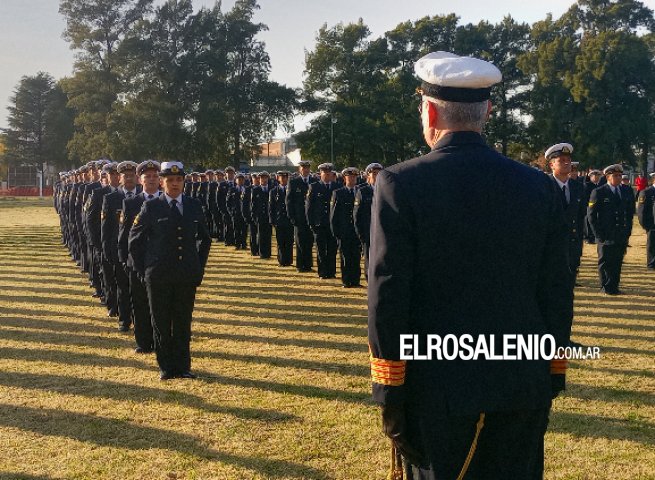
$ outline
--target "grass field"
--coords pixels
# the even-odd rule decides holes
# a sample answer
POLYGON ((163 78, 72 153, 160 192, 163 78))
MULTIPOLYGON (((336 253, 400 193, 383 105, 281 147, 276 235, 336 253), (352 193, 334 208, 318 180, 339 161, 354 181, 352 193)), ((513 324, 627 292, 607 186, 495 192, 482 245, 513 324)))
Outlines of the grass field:
MULTIPOLYGON (((369 399, 370 386, 366 340, 366 290, 343 290, 338 282, 277 267, 275 260, 262 261, 220 245, 213 246, 205 280, 198 293, 194 318, 192 348, 193 369, 201 379, 160 382, 154 357, 135 356, 133 336, 117 332, 116 323, 93 298, 85 280, 60 243, 57 217, 49 201, 0 199, 0 480, 108 479, 170 480, 305 479, 382 480, 388 467, 388 444, 380 431, 379 412, 369 399)), ((546 443, 546 479, 655 479, 655 276, 645 268, 645 234, 636 225, 624 267, 623 296, 609 297, 598 294, 595 266, 596 250, 586 244, 575 306, 574 340, 601 347, 601 360, 572 362, 566 393, 555 401, 546 443)))

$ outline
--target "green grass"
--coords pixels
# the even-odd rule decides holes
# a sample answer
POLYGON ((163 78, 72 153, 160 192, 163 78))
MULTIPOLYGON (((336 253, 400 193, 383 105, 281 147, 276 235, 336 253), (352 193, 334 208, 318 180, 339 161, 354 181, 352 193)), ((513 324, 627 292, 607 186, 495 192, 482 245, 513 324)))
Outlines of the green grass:
MULTIPOLYGON (((280 269, 274 260, 265 261, 214 244, 204 282, 198 293, 193 325, 192 362, 201 380, 160 383, 154 358, 133 355, 134 338, 116 331, 115 319, 108 319, 58 239, 58 220, 48 200, 0 199, 0 452, 0 480, 90 479, 199 479, 384 479, 388 464, 388 444, 380 431, 379 412, 369 399, 370 386, 366 340, 366 290, 342 290, 338 281, 321 281, 313 274, 299 274, 292 268, 280 269)), ((655 348, 655 281, 644 265, 645 234, 637 225, 626 260, 622 285, 629 295, 613 297, 600 296, 596 288, 595 249, 586 246, 576 299, 575 341, 601 346, 601 360, 572 363, 567 393, 555 401, 546 443, 546 479, 655 479, 655 348)))

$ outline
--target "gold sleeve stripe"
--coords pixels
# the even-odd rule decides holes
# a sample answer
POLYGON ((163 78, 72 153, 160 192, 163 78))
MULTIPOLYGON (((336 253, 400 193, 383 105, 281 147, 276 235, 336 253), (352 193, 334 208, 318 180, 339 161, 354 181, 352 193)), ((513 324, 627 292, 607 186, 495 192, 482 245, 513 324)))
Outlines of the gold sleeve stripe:
POLYGON ((381 359, 375 358, 371 356, 370 360, 371 364, 371 374, 373 383, 377 383, 382 385, 399 386, 404 384, 405 377, 406 361, 398 361, 381 359))
POLYGON ((552 374, 565 374, 567 369, 568 364, 568 360, 566 359, 553 359, 552 361, 551 359, 550 372, 552 374))

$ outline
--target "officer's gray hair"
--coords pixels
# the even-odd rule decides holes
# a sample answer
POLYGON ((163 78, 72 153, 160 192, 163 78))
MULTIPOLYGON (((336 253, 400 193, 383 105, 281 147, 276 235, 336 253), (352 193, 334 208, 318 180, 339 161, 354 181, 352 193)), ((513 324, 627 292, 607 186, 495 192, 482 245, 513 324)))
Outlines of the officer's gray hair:
POLYGON ((488 101, 472 103, 450 102, 439 99, 430 100, 436 104, 442 121, 447 129, 482 131, 487 119, 488 101))

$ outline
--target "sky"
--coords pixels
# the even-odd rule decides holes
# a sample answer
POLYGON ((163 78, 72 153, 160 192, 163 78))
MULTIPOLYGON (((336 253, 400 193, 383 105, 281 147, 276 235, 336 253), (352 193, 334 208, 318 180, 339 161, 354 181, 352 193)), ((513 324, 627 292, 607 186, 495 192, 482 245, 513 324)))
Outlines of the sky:
MULTIPOLYGON (((269 30, 261 35, 271 59, 271 79, 291 87, 302 86, 305 50, 312 50, 317 32, 324 23, 331 27, 340 22, 346 23, 355 22, 361 17, 371 31, 374 39, 404 21, 415 20, 428 15, 456 13, 463 23, 476 23, 484 19, 494 24, 510 13, 516 20, 531 23, 542 19, 550 12, 556 19, 569 8, 573 0, 530 1, 526 0, 460 0, 456 2, 431 0, 259 0, 261 8, 254 19, 269 26, 269 30)), ((11 95, 22 76, 34 75, 40 71, 48 72, 56 79, 71 75, 75 56, 61 36, 66 24, 58 11, 59 0, 0 0, 0 128, 7 127, 7 106, 11 95)), ((195 9, 214 6, 214 0, 193 0, 195 9)), ((223 9, 228 11, 234 4, 234 0, 223 0, 223 9)), ((644 0, 645 5, 655 10, 655 0, 644 0)), ((295 128, 302 128, 303 120, 299 118, 295 128)))

